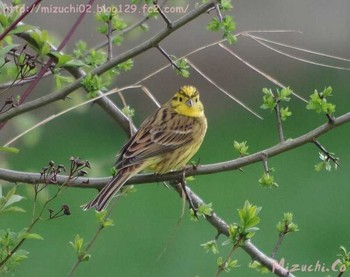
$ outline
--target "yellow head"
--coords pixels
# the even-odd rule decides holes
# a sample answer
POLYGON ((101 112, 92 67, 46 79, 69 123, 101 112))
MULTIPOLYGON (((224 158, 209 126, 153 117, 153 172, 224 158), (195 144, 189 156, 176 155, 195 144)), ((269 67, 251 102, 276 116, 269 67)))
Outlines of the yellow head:
POLYGON ((197 89, 195 87, 191 86, 184 86, 179 89, 179 90, 170 101, 171 105, 172 108, 179 114, 191 117, 200 117, 204 116, 204 110, 203 105, 199 98, 199 93, 197 89))

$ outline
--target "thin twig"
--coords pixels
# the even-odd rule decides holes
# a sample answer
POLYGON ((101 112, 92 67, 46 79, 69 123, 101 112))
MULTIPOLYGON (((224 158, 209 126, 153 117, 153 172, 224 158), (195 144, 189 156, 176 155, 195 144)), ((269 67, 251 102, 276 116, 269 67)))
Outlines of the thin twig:
POLYGON ((172 23, 168 17, 166 15, 161 7, 158 3, 158 0, 154 0, 153 3, 155 6, 157 10, 163 19, 166 23, 168 28, 172 29, 172 23))
MULTIPOLYGON (((219 43, 219 46, 226 50, 226 51, 252 69, 256 72, 263 76, 263 77, 267 79, 278 86, 282 88, 286 88, 287 87, 266 73, 262 71, 256 67, 244 60, 230 49, 221 43, 219 43)), ((301 96, 297 94, 294 92, 292 92, 293 95, 299 99, 306 103, 308 103, 308 101, 301 96)))
POLYGON ((275 105, 274 109, 276 114, 277 127, 279 140, 280 143, 284 142, 284 137, 282 124, 281 113, 280 106, 280 102, 278 99, 278 95, 276 91, 275 91, 271 93, 273 93, 273 97, 275 101, 275 105))
POLYGON ((334 69, 345 70, 349 71, 350 69, 350 68, 348 68, 337 66, 332 66, 327 64, 316 62, 311 61, 311 60, 300 58, 290 54, 286 53, 271 46, 261 41, 261 39, 257 39, 253 36, 250 36, 253 40, 267 48, 277 53, 292 59, 295 60, 300 61, 305 63, 323 67, 331 68, 334 69))
POLYGON ((181 72, 181 67, 180 69, 177 65, 167 52, 159 45, 156 46, 156 47, 163 55, 170 63, 173 67, 174 67, 179 71, 181 72))
POLYGON ((262 152, 261 152, 263 167, 264 167, 264 171, 267 175, 271 172, 270 171, 268 164, 268 156, 264 151, 262 152))
MULTIPOLYGON (((136 88, 140 88, 142 86, 129 86, 121 88, 120 89, 116 88, 104 94, 100 94, 100 95, 92 99, 90 99, 74 106, 60 112, 56 114, 54 114, 48 117, 36 124, 21 133, 7 142, 4 146, 8 146, 14 142, 28 133, 45 124, 69 112, 87 104, 94 102, 109 95, 115 94, 115 93, 130 89, 136 88)), ((128 122, 130 123, 129 127, 132 132, 133 132, 135 127, 134 126, 130 120, 128 118, 128 122)), ((124 114, 123 115, 126 117, 124 114)))
POLYGON ((339 166, 338 160, 340 160, 333 155, 333 154, 328 151, 319 143, 317 139, 313 139, 312 142, 326 155, 328 160, 330 159, 336 166, 339 166))
POLYGON ((345 58, 337 56, 331 55, 324 53, 306 49, 294 46, 287 44, 282 43, 264 38, 257 36, 251 35, 250 32, 246 32, 246 33, 241 35, 252 38, 255 38, 256 40, 263 41, 276 45, 303 52, 308 53, 319 56, 326 57, 332 59, 348 62, 350 62, 350 59, 345 58))
POLYGON ((279 235, 278 239, 276 243, 272 252, 271 257, 273 259, 275 259, 275 257, 281 245, 284 238, 287 233, 285 232, 280 232, 279 235))
MULTIPOLYGON (((237 243, 235 244, 234 244, 229 253, 225 259, 222 263, 222 265, 225 265, 230 259, 234 252, 235 251, 239 248, 239 244, 237 243)), ((215 274, 215 277, 218 277, 224 269, 224 267, 222 266, 218 266, 217 270, 215 274)))
POLYGON ((111 60, 113 55, 112 50, 112 36, 111 38, 112 32, 112 21, 113 20, 109 19, 108 24, 106 38, 107 36, 107 59, 108 61, 111 60))
POLYGON ((264 119, 261 116, 250 108, 240 100, 238 99, 234 96, 229 93, 206 75, 196 66, 188 59, 186 59, 187 63, 199 74, 218 89, 231 99, 248 111, 260 119, 264 119))
POLYGON ((215 11, 216 9, 218 19, 220 23, 223 21, 223 17, 220 9, 220 4, 218 3, 216 4, 215 5, 215 11))

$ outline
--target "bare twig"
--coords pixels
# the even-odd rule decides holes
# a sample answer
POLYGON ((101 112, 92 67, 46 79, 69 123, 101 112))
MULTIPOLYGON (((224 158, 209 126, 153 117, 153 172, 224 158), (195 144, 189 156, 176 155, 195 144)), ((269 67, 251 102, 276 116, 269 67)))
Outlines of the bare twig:
MULTIPOLYGON (((107 99, 106 96, 129 89, 142 87, 137 85, 135 86, 131 86, 125 87, 118 89, 117 88, 110 91, 104 94, 100 94, 96 97, 92 99, 88 100, 62 111, 56 114, 54 114, 48 117, 31 127, 26 130, 10 140, 3 146, 8 146, 14 142, 28 133, 45 124, 61 116, 62 115, 87 104, 97 101, 103 98, 107 99)), ((127 119, 127 122, 129 122, 129 130, 133 132, 136 130, 131 120, 127 119)), ((130 136, 134 133, 126 133, 130 136)), ((125 118, 127 116, 122 113, 122 114, 125 118)))
POLYGON ((313 139, 312 142, 326 155, 327 159, 327 160, 331 160, 336 166, 339 166, 338 160, 340 159, 337 158, 331 153, 327 150, 319 143, 317 139, 313 139))
POLYGON ((168 28, 172 28, 172 23, 168 17, 166 15, 159 4, 158 5, 158 0, 154 0, 156 1, 153 1, 153 3, 155 6, 157 10, 163 19, 166 23, 168 28))
MULTIPOLYGON (((287 88, 284 85, 266 73, 262 71, 256 67, 244 60, 235 53, 230 49, 223 44, 221 43, 219 43, 220 48, 221 47, 233 56, 255 71, 256 72, 273 83, 282 88, 287 88)), ((294 92, 292 92, 293 95, 299 99, 306 103, 308 103, 308 101, 301 96, 297 94, 294 92)))
POLYGON ((181 67, 180 69, 177 65, 166 51, 159 45, 156 46, 156 47, 163 55, 170 63, 173 67, 174 67, 179 71, 181 72, 181 67))
POLYGON ((277 128, 278 132, 279 140, 280 143, 284 142, 284 137, 282 123, 281 114, 280 105, 280 101, 278 100, 278 96, 276 91, 274 91, 272 92, 275 100, 275 105, 274 109, 276 113, 277 124, 277 128))
MULTIPOLYGON (((261 44, 265 46, 267 46, 267 44, 260 43, 264 41, 271 44, 276 45, 295 50, 302 52, 311 54, 328 58, 341 61, 350 62, 350 59, 348 59, 341 57, 327 54, 320 52, 310 50, 298 47, 293 46, 286 44, 263 38, 258 36, 251 35, 250 32, 244 32, 246 33, 242 34, 243 36, 248 37, 261 44)), ((324 64, 314 63, 314 64, 327 67, 332 68, 343 70, 350 70, 350 68, 339 67, 335 67, 330 65, 324 64)), ((267 47, 275 52, 276 48, 272 48, 271 46, 267 47)), ((302 61, 313 63, 307 60, 299 59, 302 61)), ((281 51, 280 55, 281 54, 283 55, 286 53, 281 51)), ((295 56, 289 56, 292 58, 295 56)))
POLYGON ((264 171, 267 175, 268 173, 269 175, 270 171, 268 164, 268 155, 263 151, 261 154, 262 160, 264 171))
POLYGON ((108 22, 108 27, 106 28, 108 28, 106 36, 107 38, 107 59, 108 61, 111 60, 113 55, 112 50, 112 22, 110 18, 108 22))
POLYGON ((188 64, 199 74, 218 89, 231 99, 248 111, 260 119, 264 119, 261 116, 250 108, 240 100, 238 99, 234 96, 229 93, 215 82, 206 75, 196 66, 188 59, 186 59, 188 64))

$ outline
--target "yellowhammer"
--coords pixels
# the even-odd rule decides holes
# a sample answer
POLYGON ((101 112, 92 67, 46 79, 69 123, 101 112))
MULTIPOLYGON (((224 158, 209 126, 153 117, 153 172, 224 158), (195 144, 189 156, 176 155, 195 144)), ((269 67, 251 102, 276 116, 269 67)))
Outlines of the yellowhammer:
POLYGON ((111 199, 131 177, 144 170, 149 170, 159 174, 175 170, 182 169, 191 158, 198 150, 204 138, 207 128, 207 122, 204 112, 203 105, 200 100, 198 90, 192 86, 183 86, 179 90, 172 98, 158 109, 153 115, 149 117, 143 122, 138 130, 122 148, 115 166, 118 171, 116 174, 94 199, 85 206, 84 210, 94 207, 99 211, 105 209, 109 203, 111 199))

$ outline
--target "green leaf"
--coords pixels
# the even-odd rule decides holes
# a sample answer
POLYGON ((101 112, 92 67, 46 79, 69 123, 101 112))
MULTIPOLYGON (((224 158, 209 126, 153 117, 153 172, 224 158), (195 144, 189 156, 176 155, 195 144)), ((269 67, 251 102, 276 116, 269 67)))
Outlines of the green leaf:
POLYGON ((118 36, 113 37, 112 42, 114 45, 120 46, 124 40, 125 39, 121 36, 117 35, 118 36))
POLYGON ((335 105, 327 101, 327 97, 333 96, 332 95, 332 88, 330 87, 326 87, 322 92, 318 92, 316 89, 313 94, 310 95, 310 99, 306 107, 307 109, 316 111, 318 113, 323 113, 327 114, 332 115, 335 113, 335 105))
POLYGON ((84 242, 84 239, 79 236, 81 235, 77 234, 75 238, 74 242, 70 242, 70 243, 74 249, 77 255, 80 255, 82 251, 84 242))
POLYGON ((108 26, 106 25, 101 25, 103 26, 98 26, 97 29, 98 32, 105 35, 108 34, 108 26))
POLYGON ((226 11, 232 9, 233 7, 231 3, 231 0, 221 0, 220 3, 220 9, 224 11, 226 11))
POLYGON ((91 98, 93 98, 97 96, 97 94, 100 90, 104 90, 106 89, 103 83, 103 81, 101 77, 97 75, 93 75, 89 74, 85 76, 85 77, 81 82, 81 83, 88 92, 88 96, 91 98))
POLYGON ((1 47, 0 50, 0 57, 1 57, 5 56, 8 52, 14 48, 18 47, 20 45, 18 44, 11 44, 4 47, 1 47))
POLYGON ((260 273, 265 274, 270 273, 270 270, 269 269, 258 262, 257 261, 254 261, 250 262, 249 266, 250 268, 255 269, 260 273))
POLYGON ((65 66, 65 64, 73 59, 73 57, 69 55, 58 52, 51 52, 50 55, 52 55, 57 59, 56 66, 57 67, 61 67, 65 66))
POLYGON ((264 172, 264 173, 261 178, 260 178, 258 182, 259 182, 261 186, 262 184, 262 186, 271 188, 274 187, 278 187, 278 185, 274 180, 274 176, 270 173, 268 173, 264 172))
POLYGON ((0 146, 0 152, 7 152, 15 154, 19 153, 19 149, 12 147, 4 147, 0 146))
POLYGON ((5 208, 24 199, 25 199, 25 198, 19 195, 15 194, 13 195, 7 200, 5 206, 4 204, 4 208, 5 208))
POLYGON ((287 118, 288 117, 292 115, 292 112, 290 112, 288 107, 284 108, 282 108, 284 107, 280 108, 280 113, 282 122, 283 120, 284 122, 287 118))
POLYGON ((25 233, 22 237, 22 238, 27 239, 43 240, 44 239, 41 235, 34 233, 25 233))
POLYGON ((284 213, 284 215, 282 221, 279 221, 276 226, 277 229, 280 234, 285 234, 299 231, 298 226, 298 225, 293 222, 293 214, 291 213, 284 213))
POLYGON ((16 206, 10 206, 12 207, 8 207, 6 208, 0 209, 0 213, 5 213, 20 212, 26 212, 26 210, 20 207, 16 206))
POLYGON ((75 49, 73 51, 73 55, 77 58, 79 59, 84 57, 85 53, 87 50, 87 43, 83 41, 79 40, 81 41, 78 41, 75 45, 75 49))
POLYGON ((121 72, 119 71, 128 71, 132 69, 134 65, 134 63, 132 59, 128 59, 128 60, 124 62, 119 64, 113 68, 113 71, 118 74, 121 72))
POLYGON ((33 30, 37 29, 37 27, 32 25, 26 24, 22 24, 24 25, 18 25, 12 30, 11 30, 9 34, 17 34, 22 33, 33 30))
POLYGON ((233 143, 234 148, 238 153, 239 151, 240 156, 244 156, 248 154, 249 154, 248 151, 249 146, 247 145, 247 141, 240 142, 234 141, 234 145, 233 143))
POLYGON ((134 109, 129 106, 125 106, 125 108, 124 106, 122 110, 123 114, 125 114, 127 117, 132 118, 135 114, 135 109, 134 109))
POLYGON ((71 60, 67 62, 66 61, 65 67, 81 67, 86 65, 83 61, 74 59, 72 60, 71 60))
POLYGON ((212 18, 210 22, 208 23, 207 28, 208 30, 213 31, 218 31, 220 28, 221 24, 218 18, 214 17, 216 18, 212 18))
POLYGON ((184 58, 181 59, 177 61, 176 62, 176 66, 179 68, 175 72, 185 78, 188 78, 190 75, 189 69, 190 67, 186 59, 184 58))
POLYGON ((85 58, 85 63, 88 65, 94 66, 95 67, 100 65, 106 62, 107 60, 107 55, 106 53, 102 51, 98 51, 93 49, 91 49, 88 54, 85 58))
POLYGON ((45 56, 50 52, 51 48, 49 44, 45 43, 41 48, 39 53, 40 53, 41 56, 45 56))
POLYGON ((213 212, 212 203, 209 203, 207 204, 204 203, 198 206, 197 215, 200 216, 210 216, 212 213, 213 212))
POLYGON ((113 226, 113 220, 108 218, 106 218, 107 212, 106 210, 102 210, 101 212, 96 212, 95 215, 97 220, 100 225, 100 226, 105 227, 109 227, 113 226))
POLYGON ((218 254, 219 252, 216 240, 212 240, 207 242, 203 244, 200 245, 206 250, 207 254, 208 252, 212 252, 214 254, 218 254))
POLYGON ((56 86, 59 90, 61 88, 63 83, 68 84, 73 82, 75 80, 72 77, 68 76, 64 76, 60 74, 56 73, 57 74, 54 74, 56 86))
POLYGON ((249 228, 251 228, 256 225, 260 222, 260 218, 257 216, 259 213, 261 209, 262 208, 251 204, 250 203, 249 201, 246 201, 243 208, 238 210, 239 216, 241 221, 241 225, 245 230, 249 228))

